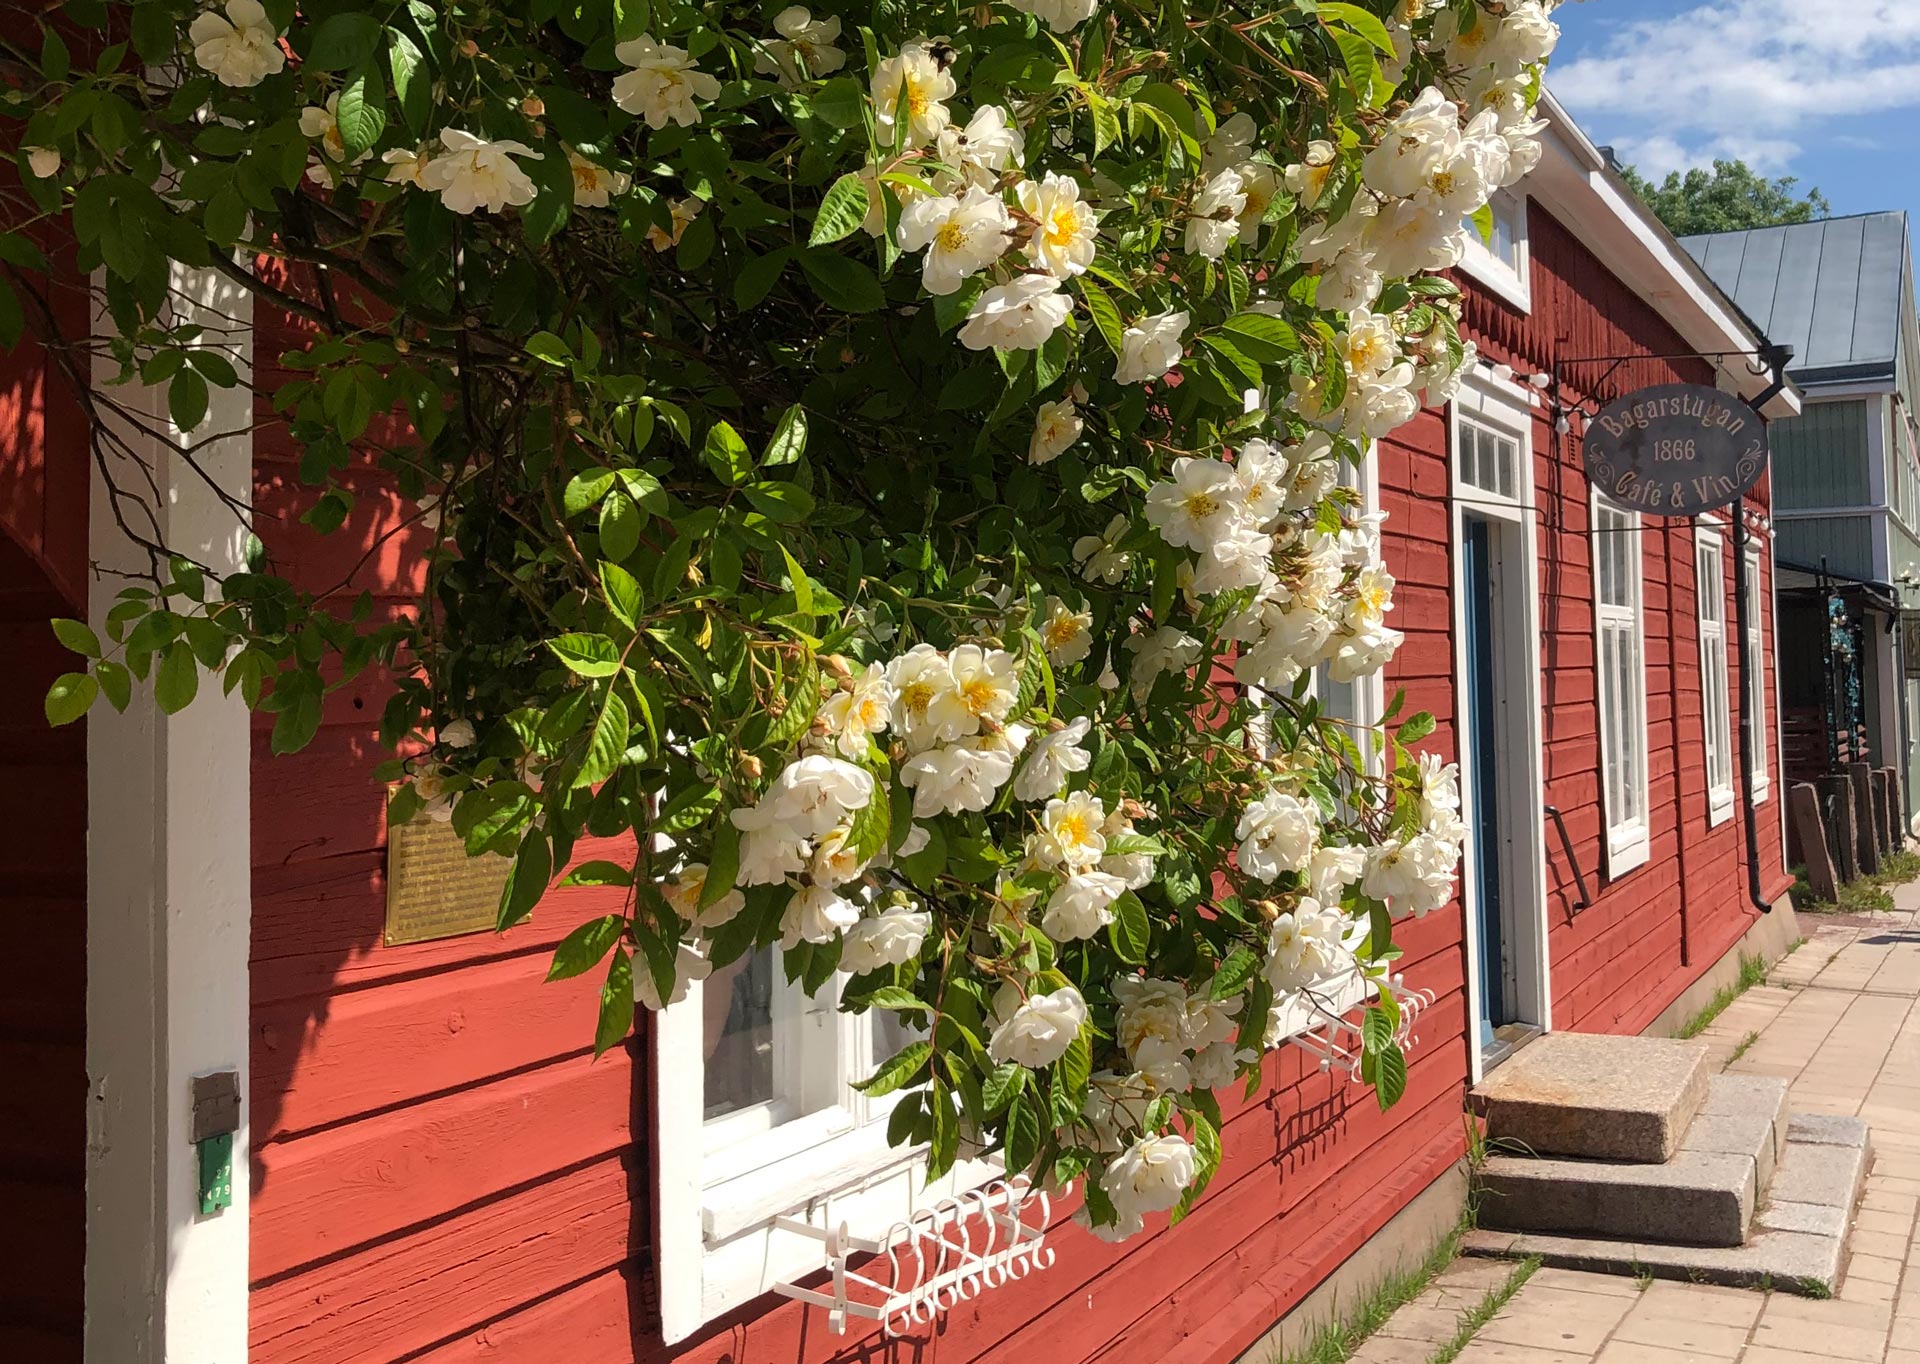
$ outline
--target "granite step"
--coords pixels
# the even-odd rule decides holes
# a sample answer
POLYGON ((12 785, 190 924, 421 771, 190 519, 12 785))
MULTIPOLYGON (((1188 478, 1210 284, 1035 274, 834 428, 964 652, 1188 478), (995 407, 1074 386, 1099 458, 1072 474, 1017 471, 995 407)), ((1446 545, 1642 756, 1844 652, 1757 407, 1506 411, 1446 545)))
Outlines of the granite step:
POLYGON ((1761 1191, 1772 1176, 1787 1132, 1786 1083, 1770 1077, 1723 1075, 1710 1077, 1699 1109, 1670 1159, 1651 1163, 1498 1155, 1489 1158, 1479 1175, 1481 1223, 1502 1230, 1613 1237, 1677 1244, 1734 1247, 1746 1241, 1761 1191))
POLYGON ((1533 1155, 1660 1164, 1672 1158, 1705 1102, 1708 1090, 1707 1045, 1700 1041, 1553 1032, 1520 1051, 1471 1091, 1475 1109, 1485 1118, 1488 1141, 1499 1148, 1533 1155))
POLYGON ((1469 1233, 1462 1245, 1467 1254, 1511 1258, 1539 1257, 1545 1264, 1584 1271, 1665 1278, 1738 1287, 1774 1289, 1828 1298, 1840 1290, 1847 1238, 1871 1160, 1871 1136, 1867 1124, 1859 1118, 1794 1115, 1788 1123, 1777 1166, 1745 1245, 1703 1246, 1621 1237, 1585 1236, 1482 1228, 1469 1233))

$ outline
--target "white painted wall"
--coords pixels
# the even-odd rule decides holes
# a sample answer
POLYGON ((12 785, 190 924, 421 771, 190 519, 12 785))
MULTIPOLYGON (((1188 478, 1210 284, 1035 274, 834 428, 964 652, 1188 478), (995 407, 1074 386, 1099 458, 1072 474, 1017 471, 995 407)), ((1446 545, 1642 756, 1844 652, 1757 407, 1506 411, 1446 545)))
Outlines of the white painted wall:
MULTIPOLYGON (((88 895, 89 905, 86 1358, 99 1364, 239 1364, 246 1359, 248 1152, 246 1141, 250 917, 249 736, 246 708, 212 682, 182 712, 167 718, 140 686, 125 716, 100 701, 88 719, 88 895), (203 1219, 198 1212, 196 1152, 190 1141, 191 1076, 228 1069, 241 1074, 242 1127, 234 1142, 233 1207, 203 1219)), ((215 390, 208 420, 190 436, 172 427, 163 390, 114 389, 149 429, 125 434, 151 467, 162 496, 156 514, 163 540, 220 572, 241 566, 244 529, 178 452, 218 432, 242 433, 195 449, 200 467, 233 496, 251 499, 252 392, 215 390)), ((175 284, 247 382, 252 372, 251 299, 211 272, 179 271, 175 284)), ((119 531, 97 467, 91 513, 92 558, 103 569, 145 568, 145 555, 119 531)), ((97 630, 126 580, 96 572, 89 611, 97 630)))

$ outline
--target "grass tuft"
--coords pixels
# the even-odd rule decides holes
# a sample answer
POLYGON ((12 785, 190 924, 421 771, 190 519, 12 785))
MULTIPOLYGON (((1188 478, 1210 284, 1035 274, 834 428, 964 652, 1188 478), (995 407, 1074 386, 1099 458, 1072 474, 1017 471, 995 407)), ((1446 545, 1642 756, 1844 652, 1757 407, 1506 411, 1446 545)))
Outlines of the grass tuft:
POLYGON ((1703 1009, 1675 1034, 1680 1039, 1690 1039, 1696 1037, 1715 1021, 1739 996, 1755 986, 1765 982, 1769 968, 1765 958, 1755 954, 1741 953, 1739 974, 1736 979, 1720 989, 1703 1009))
POLYGON ((1878 873, 1858 878, 1839 887, 1837 903, 1815 900, 1801 868, 1795 868, 1796 880, 1792 894, 1797 911, 1821 914, 1886 912, 1894 909, 1889 887, 1920 879, 1920 855, 1902 849, 1883 857, 1881 869, 1878 873))
POLYGON ((1465 1218, 1417 1266, 1391 1275, 1358 1303, 1346 1320, 1333 1322, 1319 1330, 1300 1353, 1274 1357, 1270 1364, 1345 1364, 1362 1343, 1378 1331, 1399 1308, 1413 1301, 1457 1258, 1462 1238, 1472 1227, 1465 1218))
POLYGON ((1504 1284, 1492 1290, 1474 1307, 1462 1313, 1454 1336, 1429 1358, 1428 1364, 1451 1364, 1486 1324, 1501 1311, 1541 1265, 1539 1257, 1530 1257, 1518 1263, 1504 1284))
POLYGON ((1759 1041, 1760 1035, 1758 1031, 1750 1031, 1737 1045, 1730 1054, 1729 1062, 1737 1062, 1753 1045, 1759 1041))

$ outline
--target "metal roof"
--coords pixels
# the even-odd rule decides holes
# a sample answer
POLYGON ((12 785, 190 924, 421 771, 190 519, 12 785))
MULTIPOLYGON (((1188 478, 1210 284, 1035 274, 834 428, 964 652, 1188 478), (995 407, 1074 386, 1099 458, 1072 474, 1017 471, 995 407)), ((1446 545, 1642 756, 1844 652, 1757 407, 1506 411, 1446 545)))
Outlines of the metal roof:
POLYGON ((1792 376, 1802 384, 1891 381, 1897 373, 1902 307, 1909 261, 1909 232, 1906 212, 1890 211, 1785 226, 1685 237, 1680 242, 1722 289, 1772 340, 1795 348, 1792 376))

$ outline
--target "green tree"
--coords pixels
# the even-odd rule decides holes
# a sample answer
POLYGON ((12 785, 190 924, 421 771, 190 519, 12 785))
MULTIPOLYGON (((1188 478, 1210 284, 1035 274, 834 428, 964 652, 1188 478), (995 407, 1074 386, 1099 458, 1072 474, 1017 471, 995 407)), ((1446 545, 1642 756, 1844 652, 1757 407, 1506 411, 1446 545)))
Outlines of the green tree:
POLYGON ((1658 186, 1629 166, 1621 166, 1623 178, 1677 237, 1808 222, 1830 216, 1831 204, 1817 188, 1798 194, 1799 180, 1790 176, 1770 180, 1758 174, 1741 160, 1716 160, 1711 172, 1699 168, 1670 174, 1658 186))

